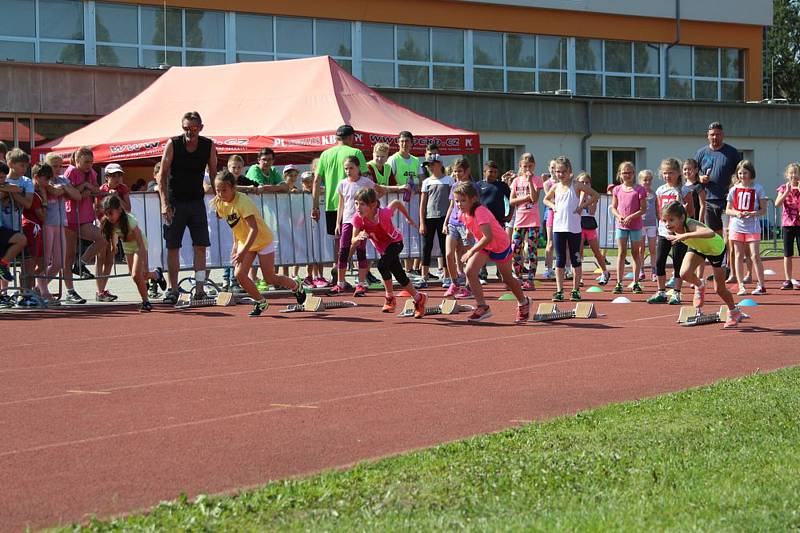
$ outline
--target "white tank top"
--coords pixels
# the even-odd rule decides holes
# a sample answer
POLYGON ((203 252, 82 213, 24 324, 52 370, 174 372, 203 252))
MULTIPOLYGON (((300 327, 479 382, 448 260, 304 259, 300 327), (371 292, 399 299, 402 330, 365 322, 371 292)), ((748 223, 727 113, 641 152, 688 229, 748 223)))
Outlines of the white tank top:
POLYGON ((581 233, 581 215, 575 212, 580 204, 580 194, 576 191, 572 181, 568 188, 564 189, 559 182, 555 187, 555 202, 556 208, 553 223, 553 232, 560 232, 581 233))

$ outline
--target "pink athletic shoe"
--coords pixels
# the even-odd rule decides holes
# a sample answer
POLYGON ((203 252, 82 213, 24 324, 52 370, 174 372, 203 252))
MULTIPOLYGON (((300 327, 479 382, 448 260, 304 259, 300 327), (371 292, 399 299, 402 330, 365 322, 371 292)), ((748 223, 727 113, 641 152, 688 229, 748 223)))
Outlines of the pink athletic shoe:
POLYGON ((465 299, 472 298, 473 296, 471 290, 466 287, 460 287, 454 296, 455 299, 465 299))
POLYGON ((454 284, 451 284, 447 289, 444 295, 445 298, 450 297, 455 297, 458 291, 458 286, 454 284))

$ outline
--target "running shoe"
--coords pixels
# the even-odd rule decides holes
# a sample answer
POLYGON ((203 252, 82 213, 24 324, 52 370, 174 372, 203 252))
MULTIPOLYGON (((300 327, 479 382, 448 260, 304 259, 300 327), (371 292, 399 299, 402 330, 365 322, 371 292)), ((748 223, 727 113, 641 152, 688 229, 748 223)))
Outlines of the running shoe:
POLYGON ((752 282, 752 276, 749 274, 743 278, 742 282, 746 284, 752 282))
POLYGON ((468 322, 474 323, 481 322, 493 316, 493 315, 488 305, 482 305, 475 308, 467 319, 468 322))
POLYGON ((19 308, 27 308, 27 309, 39 307, 39 303, 33 298, 33 295, 28 294, 24 294, 18 296, 14 307, 19 308))
POLYGON ((9 282, 14 282, 14 277, 10 270, 9 265, 5 262, 0 262, 0 278, 1 278, 9 282))
POLYGON ((666 288, 670 288, 668 289, 674 288, 676 282, 676 278, 675 277, 671 277, 665 284, 666 288))
POLYGON ((696 308, 700 308, 703 306, 705 299, 705 295, 706 285, 703 281, 699 286, 696 286, 694 290, 693 301, 693 306, 696 308))
POLYGON ((75 290, 68 290, 65 300, 66 302, 74 304, 85 304, 86 300, 79 295, 75 290))
POLYGON ((733 307, 735 309, 729 310, 728 317, 723 327, 726 328, 732 328, 736 326, 743 318, 741 310, 737 307, 733 307))
POLYGON ((344 294, 347 290, 345 287, 337 284, 329 290, 327 294, 330 296, 338 296, 344 294))
POLYGON ((96 293, 95 300, 98 302, 112 302, 119 298, 115 295, 111 294, 107 289, 99 293, 96 293))
POLYGON ((392 296, 384 296, 385 302, 383 306, 381 311, 384 313, 391 313, 395 311, 396 305, 396 297, 392 296))
POLYGON ((459 287, 455 295, 454 296, 455 299, 465 299, 472 298, 473 296, 471 291, 468 287, 462 286, 463 287, 459 287))
POLYGON ((580 292, 578 289, 572 289, 570 295, 570 300, 573 301, 581 301, 581 297, 580 292))
POLYGON ((549 269, 549 268, 545 270, 543 274, 543 278, 549 280, 555 279, 555 271, 552 269, 549 269))
POLYGON ((644 292, 638 282, 634 282, 632 288, 632 292, 635 294, 641 294, 644 292))
POLYGON ((653 283, 657 283, 658 282, 658 278, 656 274, 653 274, 651 278, 651 280, 653 283))
POLYGON ((302 280, 299 276, 294 278, 294 280, 297 286, 295 290, 292 291, 296 299, 298 305, 302 305, 306 300, 306 295, 304 287, 302 281, 302 280))
POLYGON ((535 286, 533 281, 531 280, 527 280, 522 283, 522 289, 525 290, 535 290, 535 286))
POLYGON ((759 284, 751 293, 751 295, 763 295, 767 294, 767 292, 764 286, 760 285, 759 284))
POLYGON ((0 308, 6 309, 11 308, 12 308, 14 304, 12 299, 8 296, 4 294, 0 295, 0 308))
POLYGON ((673 290, 673 294, 670 296, 668 304, 671 305, 680 305, 682 304, 681 297, 681 293, 673 290))
POLYGON ((789 280, 785 280, 787 281, 784 281, 781 287, 781 290, 791 290, 793 289, 793 285, 791 281, 789 280))
POLYGON ((646 300, 646 303, 651 304, 663 304, 668 302, 667 294, 663 291, 658 291, 658 292, 646 300))
POLYGON ((173 289, 169 289, 165 294, 163 300, 164 303, 172 305, 176 305, 178 298, 178 292, 173 289))
POLYGON ((518 305, 517 310, 515 321, 516 324, 521 324, 527 322, 529 318, 530 314, 530 298, 526 298, 524 304, 518 305))
POLYGON ((488 270, 484 267, 482 267, 478 275, 479 279, 484 281, 488 280, 488 270))
POLYGON ((792 283, 795 290, 800 290, 800 281, 799 281, 795 279, 791 279, 792 283))
POLYGON ((313 278, 309 275, 302 279, 303 286, 311 288, 314 287, 314 278, 313 278))
POLYGON ((264 311, 268 309, 269 305, 268 300, 265 299, 260 302, 255 302, 252 311, 247 315, 250 317, 259 317, 264 311))
POLYGON ((560 302, 564 301, 564 296, 563 291, 556 291, 555 293, 554 291, 552 298, 550 299, 554 302, 560 302))
POLYGON ((623 292, 623 287, 621 282, 617 282, 613 290, 612 289, 613 294, 622 294, 623 292))
POLYGON ((79 260, 77 265, 73 265, 72 272, 74 275, 78 276, 82 279, 94 279, 94 275, 90 272, 84 263, 79 260))
POLYGON ((144 302, 140 303, 138 309, 140 313, 151 312, 153 309, 152 304, 148 301, 142 301, 144 302))
POLYGON ((638 281, 645 281, 646 277, 644 271, 641 271, 638 278, 638 281))
POLYGON ((426 293, 418 292, 418 297, 414 305, 414 318, 417 319, 424 317, 425 313, 425 306, 427 302, 428 298, 426 293))
POLYGON ((466 285, 466 278, 465 274, 462 273, 457 276, 456 281, 456 285, 461 286, 463 286, 462 287, 466 285))
POLYGON ((611 276, 610 272, 606 271, 602 273, 601 274, 597 279, 599 285, 606 285, 609 281, 611 276))
POLYGON ((267 283, 263 280, 259 279, 257 279, 255 283, 256 287, 259 292, 265 292, 269 290, 269 284, 267 283))
POLYGON ((318 277, 313 279, 313 287, 318 288, 327 288, 331 286, 330 284, 325 278, 321 277, 318 277))
POLYGON ((356 297, 363 297, 367 295, 367 288, 363 285, 359 283, 360 284, 357 284, 354 290, 353 296, 356 297))
POLYGON ((450 284, 444 294, 444 298, 451 297, 455 297, 458 291, 458 286, 454 284, 450 284))
POLYGON ((574 279, 573 278, 573 271, 571 270, 567 270, 565 273, 565 279, 570 280, 574 279))
POLYGON ((737 295, 747 295, 748 293, 748 291, 746 287, 742 284, 740 284, 737 293, 737 295))
POLYGON ((416 281, 413 282, 413 286, 417 289, 423 289, 428 288, 428 284, 426 280, 421 278, 416 281))
POLYGON ((192 300, 198 301, 200 300, 204 300, 208 298, 208 296, 204 290, 197 290, 197 286, 192 296, 192 300))
POLYGON ((375 276, 373 275, 371 271, 368 271, 366 277, 367 284, 369 285, 382 283, 382 281, 375 276))
POLYGON ((450 278, 443 278, 442 281, 442 288, 448 289, 452 284, 452 282, 450 278))

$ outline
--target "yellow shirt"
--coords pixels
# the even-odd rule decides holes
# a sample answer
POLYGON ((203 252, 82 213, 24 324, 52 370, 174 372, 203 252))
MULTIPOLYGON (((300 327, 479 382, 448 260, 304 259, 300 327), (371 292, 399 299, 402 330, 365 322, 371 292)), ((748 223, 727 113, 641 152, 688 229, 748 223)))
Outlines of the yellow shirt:
POLYGON ((250 228, 246 220, 247 217, 254 216, 257 224, 257 235, 253 243, 248 251, 258 252, 273 242, 273 234, 264 221, 257 207, 249 197, 237 191, 234 198, 230 203, 221 201, 217 204, 216 212, 219 217, 225 219, 232 230, 234 239, 239 245, 243 245, 247 240, 250 228))

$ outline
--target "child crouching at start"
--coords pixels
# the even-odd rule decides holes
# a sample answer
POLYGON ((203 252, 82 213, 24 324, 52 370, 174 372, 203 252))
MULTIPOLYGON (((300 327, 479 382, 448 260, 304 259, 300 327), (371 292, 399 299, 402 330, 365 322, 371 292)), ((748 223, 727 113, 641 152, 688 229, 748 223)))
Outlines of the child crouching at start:
POLYGON ((728 318, 724 325, 725 329, 734 327, 743 319, 743 314, 735 304, 732 294, 725 284, 725 269, 723 265, 726 253, 726 246, 722 236, 716 233, 707 226, 688 217, 686 209, 679 201, 673 201, 665 206, 662 212, 662 219, 669 233, 666 237, 673 245, 682 241, 686 246, 687 250, 680 268, 680 275, 681 279, 695 286, 693 304, 696 309, 701 309, 705 299, 705 281, 700 279, 696 274, 698 267, 706 261, 712 266, 717 293, 727 306, 729 310, 728 318))
POLYGON ((412 227, 417 227, 402 202, 398 200, 391 201, 386 209, 379 206, 377 192, 373 189, 366 188, 358 190, 355 197, 356 211, 352 219, 353 233, 352 246, 355 247, 370 239, 380 256, 377 266, 382 278, 385 289, 385 303, 381 312, 390 313, 396 309, 396 298, 393 291, 392 275, 400 286, 410 294, 415 303, 414 318, 421 318, 425 315, 426 294, 415 290, 402 266, 399 256, 403 249, 403 234, 393 225, 392 218, 394 211, 399 210, 412 227))
POLYGON ((471 322, 479 322, 493 316, 483 296, 483 291, 478 278, 480 270, 491 260, 495 263, 504 283, 518 300, 518 308, 516 318, 516 323, 523 323, 529 319, 530 301, 524 294, 519 283, 512 273, 513 248, 509 237, 488 208, 480 204, 477 190, 471 182, 461 182, 453 189, 454 200, 460 211, 460 219, 477 242, 464 254, 463 259, 466 264, 466 274, 477 304, 476 308, 467 320, 471 322))
POLYGON ((109 244, 108 254, 113 256, 114 242, 118 240, 122 247, 131 276, 142 299, 139 309, 141 313, 152 311, 152 306, 149 301, 148 294, 147 282, 151 280, 155 281, 162 291, 166 290, 167 284, 160 267, 151 272, 148 265, 147 239, 142 233, 134 216, 126 212, 119 196, 113 194, 104 198, 101 205, 103 217, 101 221, 101 230, 104 238, 109 244))
POLYGON ((263 278, 269 285, 286 287, 293 292, 298 304, 304 304, 306 297, 301 280, 275 274, 274 261, 275 247, 272 234, 252 200, 246 195, 236 191, 236 179, 231 172, 224 170, 216 175, 214 184, 216 195, 211 204, 219 218, 225 219, 233 232, 233 245, 231 253, 231 261, 235 269, 235 276, 241 286, 255 302, 253 310, 249 313, 249 317, 259 317, 268 307, 268 303, 248 274, 257 255, 263 278))

